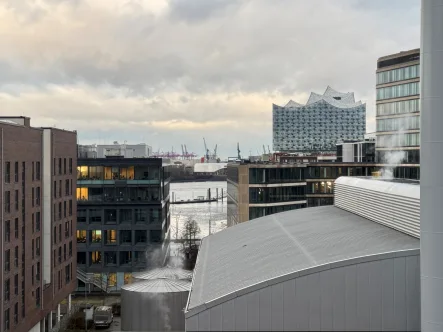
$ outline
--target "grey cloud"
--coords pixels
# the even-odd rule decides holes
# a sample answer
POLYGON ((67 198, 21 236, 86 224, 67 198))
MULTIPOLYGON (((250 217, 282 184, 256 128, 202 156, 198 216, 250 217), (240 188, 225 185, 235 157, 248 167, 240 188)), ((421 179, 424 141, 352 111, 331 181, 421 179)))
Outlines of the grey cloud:
POLYGON ((169 2, 170 10, 170 15, 173 20, 175 19, 182 20, 189 22, 198 22, 210 19, 211 18, 224 15, 228 9, 235 9, 243 3, 249 0, 178 0, 172 0, 169 2))

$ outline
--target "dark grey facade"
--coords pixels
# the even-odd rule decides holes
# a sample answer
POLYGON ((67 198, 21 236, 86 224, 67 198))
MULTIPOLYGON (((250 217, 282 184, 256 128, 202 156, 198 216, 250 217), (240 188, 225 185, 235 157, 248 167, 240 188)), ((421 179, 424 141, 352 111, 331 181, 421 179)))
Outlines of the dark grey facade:
MULTIPOLYGON (((95 283, 97 287, 97 274, 102 275, 100 283, 105 282, 106 291, 115 291, 130 281, 132 272, 145 270, 149 266, 159 265, 164 263, 169 247, 169 227, 170 223, 169 208, 169 172, 167 167, 162 167, 162 159, 152 158, 101 158, 99 159, 79 159, 77 170, 77 199, 78 205, 77 216, 77 261, 80 271, 79 275, 94 274, 95 283)), ((83 285, 79 276, 79 286, 83 285)))

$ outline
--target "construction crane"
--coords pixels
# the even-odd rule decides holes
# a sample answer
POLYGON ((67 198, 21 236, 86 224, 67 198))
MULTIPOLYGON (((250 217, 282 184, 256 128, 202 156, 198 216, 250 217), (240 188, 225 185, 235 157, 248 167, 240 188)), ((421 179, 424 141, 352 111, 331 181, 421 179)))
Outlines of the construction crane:
POLYGON ((271 154, 271 152, 268 144, 268 153, 271 154))
POLYGON ((238 157, 239 161, 241 158, 240 152, 241 152, 239 147, 239 143, 237 143, 237 147, 238 157))
POLYGON ((264 146, 263 144, 263 154, 266 154, 265 144, 264 146))
POLYGON ((204 136, 203 138, 205 150, 206 162, 209 162, 209 149, 207 147, 206 142, 204 136))
POLYGON ((217 159, 217 145, 216 143, 214 150, 214 157, 213 155, 214 159, 217 159))

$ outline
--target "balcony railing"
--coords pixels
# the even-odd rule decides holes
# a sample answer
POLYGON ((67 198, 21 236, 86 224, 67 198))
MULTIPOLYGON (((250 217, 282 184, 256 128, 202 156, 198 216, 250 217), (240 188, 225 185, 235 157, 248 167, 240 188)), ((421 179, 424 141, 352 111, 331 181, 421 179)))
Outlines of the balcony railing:
POLYGON ((139 185, 160 184, 160 180, 158 179, 143 179, 133 180, 129 179, 121 180, 120 179, 112 180, 90 179, 83 178, 78 180, 77 181, 77 186, 92 185, 111 185, 120 184, 135 185, 139 185))

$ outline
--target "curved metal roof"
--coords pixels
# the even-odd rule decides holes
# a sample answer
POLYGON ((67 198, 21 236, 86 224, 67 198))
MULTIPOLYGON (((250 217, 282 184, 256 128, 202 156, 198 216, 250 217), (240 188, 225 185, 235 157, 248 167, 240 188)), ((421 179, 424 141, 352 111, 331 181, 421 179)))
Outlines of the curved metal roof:
POLYGON ((290 274, 311 271, 321 267, 343 266, 355 259, 360 261, 364 256, 378 259, 379 255, 419 249, 419 240, 395 230, 379 224, 334 206, 322 206, 324 207, 307 208, 270 215, 233 226, 203 239, 195 268, 192 287, 187 306, 187 311, 200 310, 196 307, 233 296, 239 292, 245 292, 259 285, 268 284, 290 274))
POLYGON ((168 267, 163 267, 161 268, 157 268, 152 270, 134 273, 132 274, 133 278, 142 280, 161 279, 179 279, 192 280, 192 271, 182 269, 178 268, 168 267))
POLYGON ((182 292, 189 291, 192 283, 188 280, 183 280, 175 279, 177 280, 169 279, 156 279, 154 280, 145 280, 122 286, 122 290, 131 292, 148 293, 165 293, 182 292))

